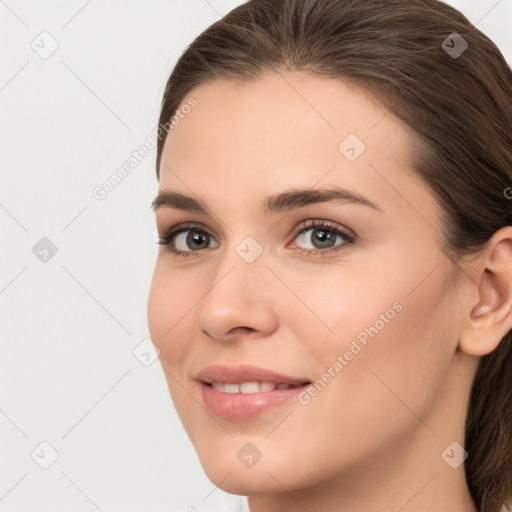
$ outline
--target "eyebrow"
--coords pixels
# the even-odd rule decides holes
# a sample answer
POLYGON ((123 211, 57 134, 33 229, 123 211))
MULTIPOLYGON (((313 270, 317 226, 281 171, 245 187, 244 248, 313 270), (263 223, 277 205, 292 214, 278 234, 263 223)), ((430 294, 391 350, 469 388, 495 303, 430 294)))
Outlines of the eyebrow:
MULTIPOLYGON (((304 207, 311 204, 327 202, 338 203, 351 203, 363 205, 376 210, 380 212, 384 211, 381 206, 356 192, 337 187, 331 187, 323 189, 291 189, 287 191, 273 195, 267 196, 263 201, 261 205, 263 212, 274 214, 304 207)), ((162 207, 167 207, 204 215, 212 215, 210 208, 206 204, 199 200, 174 191, 161 191, 152 202, 152 208, 155 212, 162 207)))

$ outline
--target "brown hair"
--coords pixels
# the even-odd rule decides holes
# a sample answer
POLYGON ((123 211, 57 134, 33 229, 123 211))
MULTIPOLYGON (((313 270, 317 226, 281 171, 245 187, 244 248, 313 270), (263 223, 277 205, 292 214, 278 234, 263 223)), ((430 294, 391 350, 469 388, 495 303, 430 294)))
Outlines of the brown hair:
MULTIPOLYGON (((187 94, 195 87, 215 79, 254 80, 263 73, 281 69, 302 70, 320 77, 342 79, 367 91, 396 116, 412 127, 415 133, 415 148, 411 153, 413 170, 431 189, 442 207, 443 251, 456 263, 461 257, 482 249, 497 230, 512 223, 512 202, 506 191, 512 184, 512 71, 495 44, 455 9, 437 0, 251 0, 239 6, 201 33, 184 51, 169 77, 162 102, 159 124, 169 123, 187 94), (460 35, 469 46, 461 55, 451 53, 450 48, 464 48, 460 35)), ((469 455, 465 463, 466 480, 474 501, 481 512, 497 512, 512 495, 512 330, 492 353, 481 357, 469 400, 464 443, 469 455)), ((158 177, 164 137, 158 141, 156 166, 158 177)))

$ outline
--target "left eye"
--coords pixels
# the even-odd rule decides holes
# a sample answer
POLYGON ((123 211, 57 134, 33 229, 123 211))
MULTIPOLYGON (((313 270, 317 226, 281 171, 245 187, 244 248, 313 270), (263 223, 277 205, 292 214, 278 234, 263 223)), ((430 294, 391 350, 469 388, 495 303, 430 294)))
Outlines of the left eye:
POLYGON ((351 238, 347 233, 332 227, 327 228, 322 226, 311 227, 301 230, 295 240, 307 245, 302 248, 305 249, 329 249, 335 246, 337 239, 342 241, 342 243, 350 243, 351 238))
POLYGON ((351 245, 355 243, 357 236, 347 229, 329 221, 321 220, 307 220, 300 223, 294 231, 294 241, 307 244, 305 248, 298 248, 299 253, 309 256, 322 256, 342 250, 345 245, 351 245), (337 238, 341 243, 336 244, 337 238))

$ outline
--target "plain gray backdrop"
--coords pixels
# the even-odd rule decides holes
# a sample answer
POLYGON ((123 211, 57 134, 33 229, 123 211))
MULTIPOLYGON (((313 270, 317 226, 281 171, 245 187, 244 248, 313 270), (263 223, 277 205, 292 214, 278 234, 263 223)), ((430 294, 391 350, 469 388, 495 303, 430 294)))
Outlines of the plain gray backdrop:
MULTIPOLYGON (((194 506, 199 512, 227 510, 224 494, 205 477, 195 452, 178 419, 158 360, 148 347, 147 298, 157 251, 156 227, 150 205, 158 189, 155 172, 156 149, 135 164, 123 180, 105 195, 97 191, 141 147, 156 127, 164 84, 178 56, 197 34, 241 2, 233 0, 102 1, 98 0, 36 1, 0 0, 0 144, 1 158, 0 219, 2 251, 0 273, 1 331, 0 402, 0 512, 64 511, 185 511, 194 506)), ((453 0, 449 2, 460 10, 498 45, 508 61, 512 62, 512 0, 453 0)))

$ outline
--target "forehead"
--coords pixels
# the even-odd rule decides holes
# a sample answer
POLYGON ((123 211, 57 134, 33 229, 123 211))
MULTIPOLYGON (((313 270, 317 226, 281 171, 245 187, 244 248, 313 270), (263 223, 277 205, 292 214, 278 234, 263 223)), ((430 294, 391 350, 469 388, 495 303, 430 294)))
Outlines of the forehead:
POLYGON ((313 186, 323 180, 371 193, 376 197, 391 197, 390 183, 407 185, 406 195, 421 194, 425 187, 409 174, 409 158, 413 134, 409 128, 365 92, 341 80, 319 78, 304 72, 269 73, 247 83, 221 79, 196 87, 183 99, 182 106, 192 97, 197 103, 170 131, 164 146, 160 170, 160 189, 176 189, 185 193, 190 186, 200 195, 224 195, 227 201, 230 194, 261 192, 261 196, 291 186, 313 186))
POLYGON ((197 101, 197 105, 180 116, 179 123, 171 129, 165 143, 164 152, 167 156, 192 157, 198 156, 198 152, 192 149, 211 149, 210 154, 219 154, 230 149, 239 153, 244 152, 247 157, 262 159, 269 153, 274 158, 279 155, 298 158, 313 147, 327 151, 328 156, 339 156, 338 144, 349 134, 355 134, 365 145, 380 149, 389 148, 386 152, 390 158, 398 158, 406 147, 406 127, 391 115, 368 94, 340 80, 324 79, 302 72, 291 72, 268 73, 253 81, 245 82, 217 79, 207 84, 196 87, 184 98, 178 110, 192 97, 197 101))

